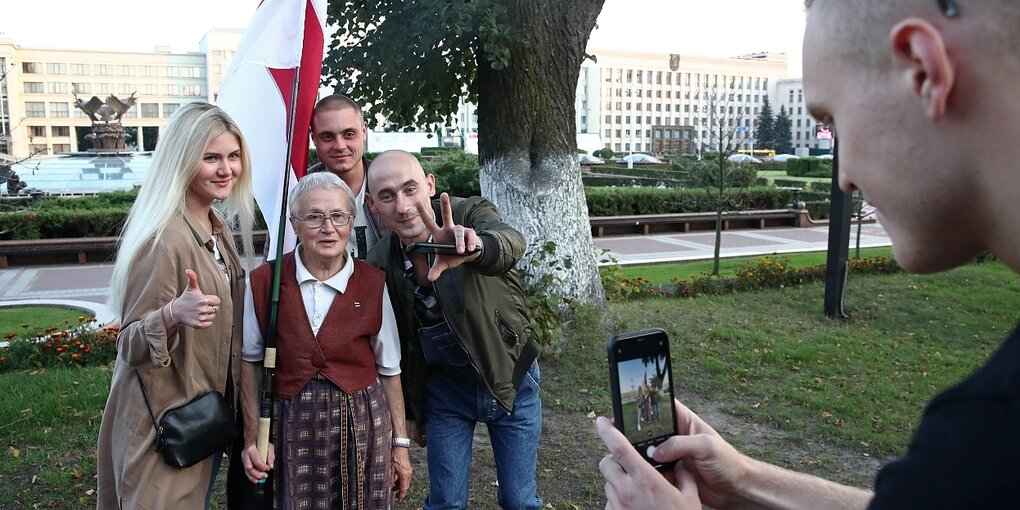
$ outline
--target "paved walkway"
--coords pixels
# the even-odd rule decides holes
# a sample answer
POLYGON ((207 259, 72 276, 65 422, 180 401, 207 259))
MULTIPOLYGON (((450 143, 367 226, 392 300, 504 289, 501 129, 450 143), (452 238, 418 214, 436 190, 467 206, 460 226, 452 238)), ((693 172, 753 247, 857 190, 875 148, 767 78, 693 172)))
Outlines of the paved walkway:
MULTIPOLYGON (((108 287, 113 267, 111 263, 61 266, 32 266, 0 270, 0 306, 27 304, 56 304, 93 311, 98 318, 113 317, 104 304, 108 297, 108 287)), ((664 234, 648 236, 620 236, 596 238, 594 243, 597 250, 607 250, 621 265, 707 259, 711 259, 714 246, 714 232, 664 234)), ((814 251, 824 251, 827 247, 828 226, 807 228, 788 228, 732 230, 723 232, 722 257, 729 257, 814 251)), ((880 225, 875 223, 863 225, 861 247, 888 246, 892 243, 880 225)), ((851 230, 851 248, 856 231, 855 225, 851 230)))

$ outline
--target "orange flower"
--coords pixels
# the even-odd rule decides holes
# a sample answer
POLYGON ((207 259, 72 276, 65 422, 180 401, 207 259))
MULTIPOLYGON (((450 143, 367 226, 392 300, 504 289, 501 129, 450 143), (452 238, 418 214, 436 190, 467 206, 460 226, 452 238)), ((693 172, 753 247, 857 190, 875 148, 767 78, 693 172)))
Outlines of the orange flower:
POLYGON ((10 332, 5 335, 5 339, 10 340, 14 338, 15 338, 16 334, 12 332, 10 332))
POLYGON ((73 353, 71 356, 72 359, 75 360, 79 359, 79 357, 80 357, 78 353, 73 353))

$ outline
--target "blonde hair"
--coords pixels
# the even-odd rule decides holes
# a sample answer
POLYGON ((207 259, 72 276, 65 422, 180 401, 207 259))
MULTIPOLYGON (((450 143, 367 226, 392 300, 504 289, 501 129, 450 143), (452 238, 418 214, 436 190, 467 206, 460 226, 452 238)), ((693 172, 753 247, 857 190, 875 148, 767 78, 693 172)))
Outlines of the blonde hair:
POLYGON ((132 268, 143 249, 152 250, 157 245, 165 227, 175 218, 183 218, 187 192, 201 163, 205 148, 219 135, 229 132, 237 138, 240 148, 242 169, 228 197, 217 207, 225 220, 225 225, 232 234, 237 229, 241 233, 243 254, 250 259, 252 252, 252 227, 254 219, 254 204, 249 150, 237 124, 220 108, 205 102, 194 102, 184 106, 175 113, 160 134, 149 171, 126 220, 111 281, 109 307, 122 318, 125 311, 124 295, 132 268))

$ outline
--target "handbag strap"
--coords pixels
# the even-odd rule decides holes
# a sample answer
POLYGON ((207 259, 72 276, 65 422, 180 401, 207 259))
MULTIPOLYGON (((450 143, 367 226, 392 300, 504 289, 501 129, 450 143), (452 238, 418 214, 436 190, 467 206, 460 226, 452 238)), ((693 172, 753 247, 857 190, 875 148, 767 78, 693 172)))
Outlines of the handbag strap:
POLYGON ((140 386, 145 403, 152 422, 155 429, 156 429, 157 435, 160 435, 161 433, 160 429, 156 422, 155 418, 147 393, 146 388, 136 368, 135 374, 140 386))

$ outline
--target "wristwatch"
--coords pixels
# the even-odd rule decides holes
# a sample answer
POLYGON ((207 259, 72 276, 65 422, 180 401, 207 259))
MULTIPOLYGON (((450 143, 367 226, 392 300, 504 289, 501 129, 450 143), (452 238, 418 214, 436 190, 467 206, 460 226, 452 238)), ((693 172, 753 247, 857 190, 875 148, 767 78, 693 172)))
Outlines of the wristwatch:
POLYGON ((411 440, 408 438, 392 437, 392 446, 396 447, 407 448, 411 448, 411 440))

